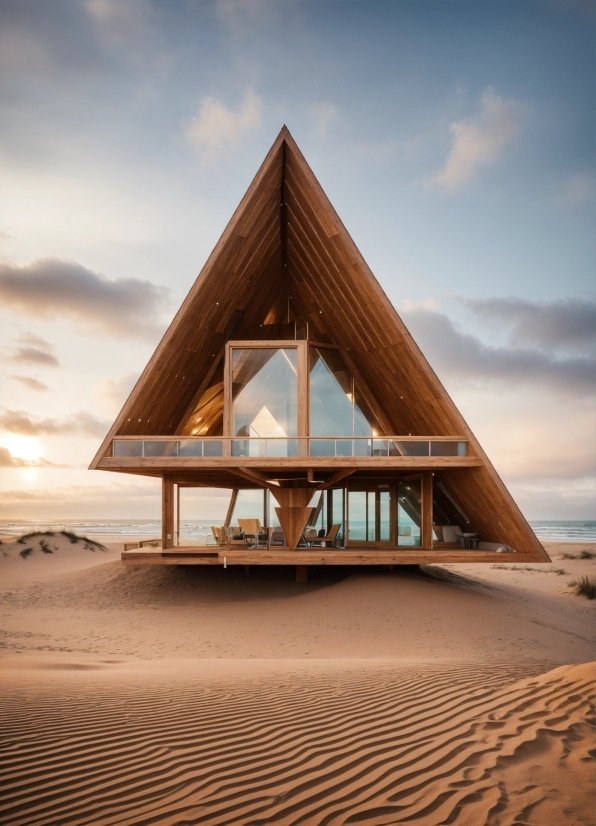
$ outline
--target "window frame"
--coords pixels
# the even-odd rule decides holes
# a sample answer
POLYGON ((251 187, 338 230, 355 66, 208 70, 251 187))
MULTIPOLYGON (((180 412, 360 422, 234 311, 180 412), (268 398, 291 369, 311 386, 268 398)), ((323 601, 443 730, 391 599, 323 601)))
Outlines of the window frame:
POLYGON ((308 342, 304 340, 253 340, 251 341, 227 341, 225 348, 224 381, 224 437, 235 438, 232 429, 232 365, 231 350, 236 349, 297 349, 297 439, 308 438, 308 412, 309 399, 308 376, 308 342))

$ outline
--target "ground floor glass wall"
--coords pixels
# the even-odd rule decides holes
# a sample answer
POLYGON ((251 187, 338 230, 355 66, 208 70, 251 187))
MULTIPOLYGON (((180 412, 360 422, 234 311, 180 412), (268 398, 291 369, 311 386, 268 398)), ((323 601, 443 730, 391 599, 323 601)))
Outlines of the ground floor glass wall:
POLYGON ((419 480, 409 480, 397 484, 397 545, 402 546, 419 547, 421 543, 421 485, 419 480))

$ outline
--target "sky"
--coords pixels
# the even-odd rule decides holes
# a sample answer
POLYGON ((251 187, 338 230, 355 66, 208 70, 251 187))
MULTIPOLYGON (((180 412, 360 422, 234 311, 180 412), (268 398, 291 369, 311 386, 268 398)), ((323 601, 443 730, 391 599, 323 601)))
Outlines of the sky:
POLYGON ((528 519, 595 519, 596 208, 594 4, 580 0, 69 0, 0 0, 0 517, 6 519, 159 519, 159 481, 87 470, 90 460, 212 249, 283 124, 287 125, 357 245, 528 519))

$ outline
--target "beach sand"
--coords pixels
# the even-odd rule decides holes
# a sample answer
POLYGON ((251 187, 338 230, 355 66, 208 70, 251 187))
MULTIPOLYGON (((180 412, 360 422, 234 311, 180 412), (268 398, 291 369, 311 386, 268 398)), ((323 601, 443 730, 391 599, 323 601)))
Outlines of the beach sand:
POLYGON ((20 545, 5 543, 0 563, 2 614, 2 798, 0 820, 3 824, 260 824, 437 824, 553 826, 594 823, 594 602, 574 595, 566 583, 596 570, 595 559, 562 559, 562 554, 596 549, 593 545, 547 543, 552 565, 427 565, 419 574, 401 569, 318 569, 306 585, 294 582, 294 569, 227 568, 123 566, 119 560, 120 543, 95 552, 56 538, 52 555, 36 548, 23 560, 20 545))

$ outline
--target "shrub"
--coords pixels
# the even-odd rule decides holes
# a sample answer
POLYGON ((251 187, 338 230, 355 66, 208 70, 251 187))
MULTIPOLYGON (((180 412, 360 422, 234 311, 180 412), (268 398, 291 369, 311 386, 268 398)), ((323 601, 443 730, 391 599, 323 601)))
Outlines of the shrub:
POLYGON ((580 558, 583 559, 591 559, 595 557, 596 557, 596 553, 590 551, 584 550, 580 552, 580 558))
POLYGON ((582 595, 587 597, 589 599, 596 599, 596 577, 582 576, 579 580, 575 580, 568 583, 568 586, 574 588, 574 593, 578 596, 582 595))

